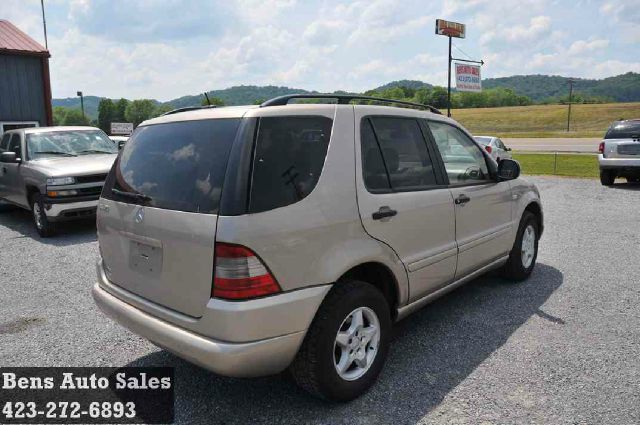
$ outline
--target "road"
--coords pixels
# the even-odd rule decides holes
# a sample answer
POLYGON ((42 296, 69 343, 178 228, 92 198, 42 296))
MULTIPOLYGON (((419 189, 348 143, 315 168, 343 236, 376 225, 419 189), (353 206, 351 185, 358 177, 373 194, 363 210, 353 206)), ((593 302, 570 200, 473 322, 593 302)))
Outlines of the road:
POLYGON ((28 213, 14 209, 0 213, 0 366, 173 366, 177 377, 176 424, 238 423, 385 424, 508 424, 537 423, 560 424, 640 424, 640 260, 637 247, 640 240, 637 207, 640 203, 640 185, 621 184, 608 189, 595 180, 536 177, 545 209, 545 228, 536 269, 529 280, 517 285, 493 276, 484 276, 449 294, 396 325, 388 362, 378 382, 367 394, 348 404, 330 404, 312 398, 282 377, 242 380, 219 377, 170 355, 105 318, 93 304, 89 291, 95 280, 94 262, 98 254, 94 224, 66 226, 63 234, 51 239, 38 239, 28 213))
POLYGON ((570 152, 593 153, 597 153, 599 143, 603 140, 600 138, 504 138, 503 140, 506 145, 516 151, 547 152, 570 152))

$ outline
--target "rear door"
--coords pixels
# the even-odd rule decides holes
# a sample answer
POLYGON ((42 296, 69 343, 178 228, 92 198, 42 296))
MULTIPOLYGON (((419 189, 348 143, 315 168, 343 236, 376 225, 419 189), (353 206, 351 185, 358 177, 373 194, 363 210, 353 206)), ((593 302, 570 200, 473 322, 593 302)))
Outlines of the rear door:
POLYGON ((468 135, 456 126, 445 122, 427 121, 446 172, 455 206, 456 228, 455 233, 459 251, 456 280, 506 254, 511 248, 511 215, 512 201, 509 182, 498 182, 491 176, 486 158, 481 147, 476 144, 468 135))
POLYGON ((194 317, 200 317, 210 297, 213 275, 214 249, 217 219, 221 190, 230 150, 241 119, 216 119, 209 120, 177 122, 140 127, 124 147, 106 181, 98 209, 98 237, 106 274, 111 282, 155 303, 194 317))
POLYGON ((456 263, 455 220, 453 204, 450 192, 443 184, 442 175, 434 164, 434 152, 430 150, 424 138, 423 129, 417 119, 398 116, 368 116, 356 108, 356 131, 360 136, 357 153, 361 159, 357 168, 357 182, 358 204, 362 222, 368 234, 390 246, 398 255, 408 271, 410 290, 409 300, 414 301, 450 282, 454 276, 456 263))

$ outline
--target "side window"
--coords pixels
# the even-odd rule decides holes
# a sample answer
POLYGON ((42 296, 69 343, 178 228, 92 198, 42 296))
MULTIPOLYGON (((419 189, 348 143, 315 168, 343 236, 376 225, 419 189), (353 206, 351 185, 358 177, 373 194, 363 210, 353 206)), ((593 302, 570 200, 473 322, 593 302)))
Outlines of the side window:
POLYGON ((363 177, 366 188, 373 193, 378 192, 388 192, 391 188, 388 175, 385 166, 379 146, 370 121, 369 119, 363 119, 361 129, 361 152, 363 168, 363 177))
POLYGON ((16 153, 17 157, 22 158, 21 139, 20 135, 15 133, 14 133, 9 144, 8 151, 12 151, 16 153))
POLYGON ((331 135, 332 123, 331 118, 316 116, 299 116, 295 117, 271 117, 261 118, 259 122, 253 164, 249 211, 253 213, 265 211, 292 204, 308 196, 315 187, 322 171, 331 135))
POLYGON ((6 151, 9 143, 9 139, 11 138, 11 134, 9 133, 5 133, 0 141, 0 152, 6 151))
POLYGON ((363 126, 362 143, 364 177, 368 189, 379 189, 384 188, 384 180, 379 174, 382 170, 388 174, 388 183, 392 190, 400 191, 407 190, 422 190, 433 186, 437 184, 434 168, 426 146, 425 141, 417 120, 412 119, 389 117, 369 117, 370 127, 363 126), (381 152, 384 163, 383 169, 380 168, 379 158, 371 148, 371 134, 367 134, 371 129, 381 152))
POLYGON ((502 139, 496 139, 496 146, 500 149, 505 150, 505 146, 501 140, 502 139))
POLYGON ((467 135, 457 128, 451 125, 438 122, 428 121, 428 125, 434 137, 438 149, 443 160, 450 184, 464 184, 485 182, 491 179, 485 158, 480 149, 467 135))

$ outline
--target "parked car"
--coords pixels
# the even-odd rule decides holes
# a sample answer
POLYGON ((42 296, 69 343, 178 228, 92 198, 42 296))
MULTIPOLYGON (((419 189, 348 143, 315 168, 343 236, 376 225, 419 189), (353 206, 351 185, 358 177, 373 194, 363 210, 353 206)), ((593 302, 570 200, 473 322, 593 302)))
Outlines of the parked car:
POLYGON ((119 150, 120 149, 124 146, 129 138, 129 136, 116 136, 112 135, 108 137, 118 146, 119 150))
POLYGON ((617 121, 612 124, 606 133, 603 140, 599 145, 599 153, 598 157, 600 172, 600 179, 602 184, 608 186, 613 185, 617 177, 624 177, 629 182, 640 182, 640 119, 627 120, 617 121))
POLYGON ((542 208, 537 188, 519 177, 519 163, 506 159, 497 164, 462 126, 433 109, 421 110, 384 106, 348 104, 354 97, 324 95, 338 100, 338 104, 288 104, 291 99, 324 97, 297 95, 271 99, 260 106, 228 107, 167 114, 142 123, 135 131, 108 175, 98 206, 97 227, 101 257, 97 265, 98 280, 92 291, 96 304, 112 319, 174 354, 222 375, 241 377, 265 376, 289 369, 296 382, 311 393, 332 400, 350 400, 364 392, 379 375, 388 353, 392 324, 454 288, 490 270, 501 269, 506 276, 518 282, 532 273, 543 228, 542 208))
POLYGON ((499 138, 491 136, 474 136, 474 139, 485 148, 485 149, 491 156, 494 159, 498 162, 503 159, 512 159, 511 148, 504 145, 503 141, 499 138))
POLYGON ((119 150, 100 129, 92 127, 39 127, 6 131, 0 141, 0 198, 10 203, 32 211, 34 223, 40 236, 45 237, 53 235, 56 222, 94 216, 99 196, 107 174, 119 150))

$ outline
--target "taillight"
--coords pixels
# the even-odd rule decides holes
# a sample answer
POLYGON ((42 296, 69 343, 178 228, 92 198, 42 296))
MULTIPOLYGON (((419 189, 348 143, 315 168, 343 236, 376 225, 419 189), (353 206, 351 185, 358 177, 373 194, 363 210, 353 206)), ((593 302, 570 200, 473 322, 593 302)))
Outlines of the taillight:
POLYGON ((492 147, 488 145, 486 147, 485 145, 485 150, 489 153, 493 152, 492 151, 492 147))
POLYGON ((272 294, 282 291, 278 283, 257 255, 251 250, 243 246, 223 243, 215 243, 215 264, 212 297, 238 300, 258 297, 272 294))
POLYGON ((600 142, 599 146, 598 151, 600 154, 604 154, 605 148, 605 144, 604 142, 600 142))

